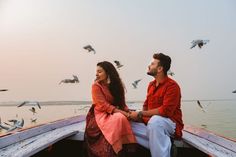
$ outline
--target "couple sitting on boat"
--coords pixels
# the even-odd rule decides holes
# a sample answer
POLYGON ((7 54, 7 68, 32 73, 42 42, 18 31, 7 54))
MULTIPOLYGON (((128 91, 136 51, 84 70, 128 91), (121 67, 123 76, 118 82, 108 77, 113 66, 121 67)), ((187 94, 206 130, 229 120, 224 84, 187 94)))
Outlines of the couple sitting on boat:
POLYGON ((171 61, 170 57, 161 53, 153 54, 153 59, 150 65, 149 64, 147 74, 152 76, 156 79, 149 83, 146 99, 143 106, 143 110, 138 112, 129 110, 125 102, 124 87, 116 69, 110 62, 105 61, 97 63, 96 78, 95 82, 92 86, 92 96, 93 104, 88 113, 86 119, 85 141, 88 154, 89 157, 110 157, 121 156, 124 146, 131 146, 137 143, 149 149, 152 157, 170 157, 171 143, 170 137, 177 138, 181 138, 183 126, 181 109, 180 108, 181 94, 179 85, 173 80, 167 76, 167 72, 170 68, 171 61))

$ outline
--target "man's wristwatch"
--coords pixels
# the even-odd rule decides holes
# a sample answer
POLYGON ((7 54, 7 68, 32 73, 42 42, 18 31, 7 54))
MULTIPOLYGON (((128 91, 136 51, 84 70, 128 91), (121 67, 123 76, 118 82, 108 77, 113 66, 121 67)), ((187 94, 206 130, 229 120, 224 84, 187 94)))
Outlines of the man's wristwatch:
POLYGON ((139 121, 142 121, 142 117, 143 117, 142 111, 139 111, 137 117, 139 121))

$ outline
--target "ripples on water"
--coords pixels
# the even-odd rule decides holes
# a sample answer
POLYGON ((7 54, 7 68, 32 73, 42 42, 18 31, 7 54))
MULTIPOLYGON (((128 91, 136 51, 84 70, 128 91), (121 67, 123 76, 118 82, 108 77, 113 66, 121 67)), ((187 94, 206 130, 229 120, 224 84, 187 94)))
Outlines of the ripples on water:
MULTIPOLYGON (((185 124, 192 125, 206 129, 214 132, 223 136, 236 139, 236 116, 235 112, 236 108, 236 100, 230 101, 200 101, 206 112, 203 112, 199 106, 198 106, 196 101, 183 101, 182 103, 183 119, 185 124)), ((20 103, 0 103, 0 115, 2 123, 10 119, 19 119, 24 118, 25 122, 24 127, 28 127, 45 123, 52 121, 82 114, 86 114, 91 104, 90 102, 80 102, 73 101, 69 102, 41 102, 42 110, 35 107, 37 113, 33 115, 33 113, 29 109, 33 106, 24 106, 19 108, 16 106, 20 103), (31 118, 37 118, 36 122, 31 122, 31 118)), ((131 108, 141 110, 142 106, 142 103, 130 103, 127 105, 131 108)), ((5 134, 4 130, 0 130, 0 134, 5 134)))

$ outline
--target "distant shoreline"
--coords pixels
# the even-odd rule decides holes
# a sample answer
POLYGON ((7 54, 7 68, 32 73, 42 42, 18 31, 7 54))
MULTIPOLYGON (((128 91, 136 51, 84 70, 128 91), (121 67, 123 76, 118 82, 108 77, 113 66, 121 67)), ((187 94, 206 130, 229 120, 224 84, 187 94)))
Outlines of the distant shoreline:
MULTIPOLYGON (((43 106, 47 106, 64 105, 85 105, 92 104, 92 101, 39 101, 39 103, 43 106)), ((193 102, 198 100, 201 101, 236 101, 236 99, 187 99, 180 101, 183 102, 193 102)), ((21 101, 10 101, 8 102, 0 102, 0 107, 3 106, 16 106, 23 102, 21 101)), ((127 104, 138 103, 142 103, 145 101, 136 100, 138 101, 126 101, 127 104)))
MULTIPOLYGON (((92 101, 37 101, 43 106, 49 106, 64 105, 85 105, 92 104, 92 101)), ((21 103, 23 102, 21 101, 11 101, 7 102, 0 102, 0 107, 3 106, 17 106, 21 103)), ((127 103, 143 103, 143 101, 127 101, 127 103)), ((29 106, 31 105, 27 105, 27 104, 24 106, 29 106)))

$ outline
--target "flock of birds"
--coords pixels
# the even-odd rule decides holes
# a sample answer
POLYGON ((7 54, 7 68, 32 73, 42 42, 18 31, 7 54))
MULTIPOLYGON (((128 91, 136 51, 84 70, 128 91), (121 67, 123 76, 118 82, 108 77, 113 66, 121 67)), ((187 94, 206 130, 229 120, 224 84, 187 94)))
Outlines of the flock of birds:
MULTIPOLYGON (((12 131, 16 129, 22 128, 24 124, 24 119, 19 120, 15 119, 8 120, 8 122, 4 122, 5 125, 3 125, 1 121, 1 116, 0 119, 0 129, 3 129, 7 131, 7 132, 12 131), (9 122, 11 123, 13 124, 9 124, 9 122)), ((193 45, 189 48, 191 49, 197 46, 201 49, 201 48, 209 42, 209 40, 194 40, 190 43, 193 45)), ((80 82, 78 76, 74 75, 71 75, 74 77, 71 79, 64 79, 59 82, 59 84, 75 83, 79 83, 80 82)), ((41 109, 39 102, 35 101, 24 101, 24 102, 17 106, 17 107, 21 107, 27 104, 33 106, 38 106, 39 109, 41 109)), ((96 54, 96 52, 94 48, 90 45, 86 45, 86 46, 82 47, 89 52, 94 52, 92 53, 96 54)), ((116 60, 114 60, 115 65, 118 70, 124 66, 120 61, 116 60)), ((132 85, 134 89, 137 89, 139 82, 143 79, 136 79, 138 80, 133 81, 132 85)), ((198 99, 197 102, 198 106, 202 109, 203 112, 207 112, 206 111, 198 99)), ((33 113, 33 115, 37 113, 35 107, 31 107, 29 110, 33 113)), ((176 75, 170 69, 167 74, 171 76, 172 76, 176 75)), ((37 118, 30 118, 31 122, 36 122, 37 118)), ((9 90, 8 89, 0 89, 0 92, 4 92, 9 90)), ((235 90, 231 92, 236 94, 236 90, 235 90)))
MULTIPOLYGON (((1 116, 0 118, 0 130, 3 129, 7 131, 8 132, 18 129, 19 129, 23 128, 24 124, 24 120, 22 117, 21 120, 13 119, 8 120, 8 122, 4 122, 4 125, 1 121, 1 116), (11 123, 13 124, 10 124, 11 123)), ((24 102, 17 106, 17 107, 21 107, 25 105, 36 106, 38 106, 39 109, 41 109, 41 107, 39 103, 40 102, 34 101, 24 101, 24 102)), ((34 114, 33 115, 37 113, 35 107, 32 107, 28 110, 30 111, 34 114)), ((32 123, 36 122, 37 118, 33 117, 29 119, 32 121, 30 122, 34 122, 32 123)))
MULTIPOLYGON (((197 46, 201 49, 201 48, 209 42, 209 40, 203 40, 197 39, 199 40, 194 40, 190 43, 192 44, 190 48, 191 49, 197 46)), ((66 79, 61 81, 60 84, 63 83, 79 83, 78 78, 75 78, 77 77, 73 75, 74 79, 66 79)), ((89 52, 94 52, 95 55, 96 53, 96 52, 94 48, 91 45, 87 45, 87 46, 82 47, 89 52)), ((114 60, 115 66, 116 64, 117 69, 119 69, 124 66, 120 61, 116 60, 114 60)), ((137 79, 139 80, 135 80, 132 84, 133 88, 136 89, 137 89, 139 82, 143 79, 137 79)), ((204 108, 201 104, 199 100, 197 100, 197 103, 199 107, 200 107, 203 112, 206 112, 204 108)), ((168 75, 173 76, 176 74, 170 70, 167 73, 168 75)), ((235 90, 233 91, 232 92, 232 93, 236 93, 236 90, 235 90)))

